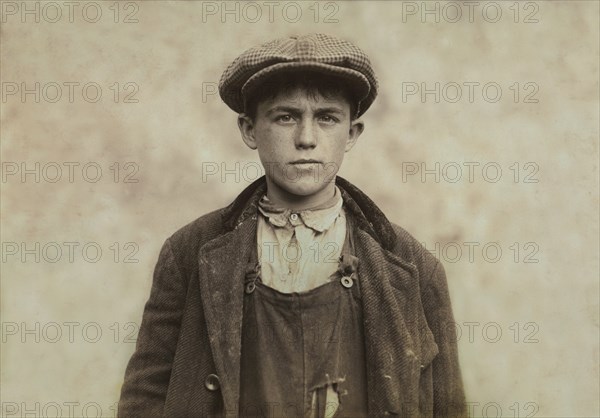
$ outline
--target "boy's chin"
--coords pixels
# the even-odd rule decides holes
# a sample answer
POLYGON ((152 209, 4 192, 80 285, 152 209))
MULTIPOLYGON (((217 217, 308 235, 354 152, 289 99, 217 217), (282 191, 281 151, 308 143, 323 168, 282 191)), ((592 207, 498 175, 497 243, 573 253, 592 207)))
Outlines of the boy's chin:
POLYGON ((331 180, 330 182, 315 182, 314 177, 309 179, 300 179, 293 181, 288 180, 283 183, 279 183, 278 186, 290 194, 298 196, 308 197, 317 194, 326 188, 335 181, 331 180))

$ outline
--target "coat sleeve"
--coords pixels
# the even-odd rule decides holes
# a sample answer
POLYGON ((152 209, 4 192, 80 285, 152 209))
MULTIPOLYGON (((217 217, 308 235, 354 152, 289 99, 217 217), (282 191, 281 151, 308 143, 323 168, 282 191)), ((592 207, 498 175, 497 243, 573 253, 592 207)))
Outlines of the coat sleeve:
POLYGON ((445 271, 442 264, 430 254, 426 254, 428 260, 425 264, 431 266, 422 283, 422 300, 427 322, 434 335, 435 342, 438 346, 439 352, 432 362, 433 412, 433 417, 467 417, 466 403, 459 363, 454 321, 445 271))
POLYGON ((162 248, 154 272, 152 287, 149 298, 145 305, 142 321, 139 331, 135 351, 127 365, 118 408, 118 416, 123 418, 136 417, 152 418, 162 416, 179 334, 187 287, 184 282, 184 278, 177 265, 169 240, 167 239, 162 248))

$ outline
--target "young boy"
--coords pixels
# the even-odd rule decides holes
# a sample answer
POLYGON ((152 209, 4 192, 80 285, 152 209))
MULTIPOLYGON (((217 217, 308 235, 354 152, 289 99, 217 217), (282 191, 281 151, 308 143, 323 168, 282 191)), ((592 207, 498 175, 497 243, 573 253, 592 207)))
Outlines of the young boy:
POLYGON ((244 144, 257 151, 267 174, 246 188, 228 207, 208 214, 179 230, 165 242, 157 263, 150 297, 145 308, 136 349, 128 365, 119 405, 120 417, 151 417, 248 416, 291 417, 466 416, 465 402, 453 328, 453 319, 444 270, 441 264, 402 228, 391 223, 363 192, 336 174, 344 157, 365 129, 360 118, 376 98, 378 85, 368 57, 353 44, 322 33, 280 39, 245 51, 222 74, 219 93, 226 104, 239 114, 238 124, 244 144))

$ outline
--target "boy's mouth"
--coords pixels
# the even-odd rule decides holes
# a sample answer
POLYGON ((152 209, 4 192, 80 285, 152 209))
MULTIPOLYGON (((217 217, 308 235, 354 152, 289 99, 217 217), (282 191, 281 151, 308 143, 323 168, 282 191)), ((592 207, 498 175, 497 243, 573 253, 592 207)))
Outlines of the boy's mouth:
POLYGON ((309 166, 315 164, 321 164, 321 162, 317 160, 311 159, 300 159, 298 160, 297 160, 290 162, 290 164, 300 166, 309 166))

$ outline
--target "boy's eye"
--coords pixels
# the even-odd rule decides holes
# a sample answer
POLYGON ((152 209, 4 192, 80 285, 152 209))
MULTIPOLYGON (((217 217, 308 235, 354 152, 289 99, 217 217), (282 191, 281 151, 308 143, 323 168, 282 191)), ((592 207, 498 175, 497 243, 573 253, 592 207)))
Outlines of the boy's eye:
POLYGON ((331 124, 337 122, 337 119, 329 115, 323 115, 319 117, 319 121, 320 121, 327 124, 331 124))
POLYGON ((293 120, 292 116, 288 114, 284 114, 276 117, 276 121, 286 123, 293 121, 293 120))

